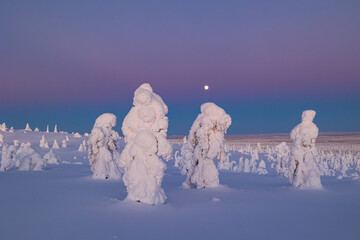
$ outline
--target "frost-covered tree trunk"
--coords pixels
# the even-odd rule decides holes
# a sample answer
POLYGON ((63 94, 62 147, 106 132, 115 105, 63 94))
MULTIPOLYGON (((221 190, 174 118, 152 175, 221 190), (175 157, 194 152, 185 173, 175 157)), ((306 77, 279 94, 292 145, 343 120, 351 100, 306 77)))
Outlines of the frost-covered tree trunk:
MULTIPOLYGON (((104 113, 96 119, 96 121, 90 135, 88 142, 88 156, 92 172, 93 172, 93 178, 98 179, 121 179, 121 172, 116 163, 119 157, 119 147, 117 143, 118 133, 111 129, 116 126, 116 115, 109 113, 104 113)), ((85 145, 84 141, 82 145, 85 145)))
POLYGON ((166 165, 159 157, 163 157, 167 161, 169 160, 172 152, 172 147, 166 138, 168 125, 168 119, 166 116, 168 109, 161 97, 154 92, 149 84, 142 84, 135 92, 133 105, 134 105, 123 121, 122 129, 126 145, 120 157, 119 166, 123 168, 125 172, 123 178, 124 183, 127 189, 127 200, 136 201, 151 204, 159 204, 164 203, 166 197, 161 185, 166 165))
POLYGON ((193 123, 186 142, 181 150, 182 158, 180 165, 182 173, 188 175, 182 187, 189 188, 195 188, 215 187, 219 185, 218 171, 215 164, 215 157, 219 160, 224 159, 224 135, 231 123, 231 118, 225 111, 213 103, 204 103, 201 107, 201 112, 193 123))
POLYGON ((315 146, 315 142, 318 135, 318 129, 316 125, 312 122, 315 116, 316 112, 312 110, 308 110, 303 112, 302 117, 302 122, 294 128, 291 132, 290 136, 293 141, 289 164, 289 179, 292 184, 295 187, 311 189, 322 189, 322 185, 320 179, 320 175, 318 169, 318 154, 317 150, 315 146))

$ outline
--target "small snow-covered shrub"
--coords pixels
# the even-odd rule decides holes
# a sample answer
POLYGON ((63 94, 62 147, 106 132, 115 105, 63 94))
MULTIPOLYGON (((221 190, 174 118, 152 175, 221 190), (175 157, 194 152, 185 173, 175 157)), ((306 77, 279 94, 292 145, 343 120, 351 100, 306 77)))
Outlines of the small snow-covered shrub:
POLYGON ((62 148, 67 148, 67 141, 66 140, 62 140, 62 148))
POLYGON ((0 131, 6 132, 7 131, 7 127, 5 122, 1 124, 0 125, 0 131))
MULTIPOLYGON (((92 172, 93 172, 93 178, 98 179, 121 179, 121 173, 116 163, 119 157, 119 147, 115 138, 119 135, 112 128, 116 126, 116 115, 109 113, 104 113, 96 119, 95 123, 88 141, 88 156, 92 172)), ((85 142, 83 142, 82 147, 86 149, 85 142)))
POLYGON ((77 131, 74 135, 75 138, 81 138, 82 137, 81 134, 80 135, 77 131))
POLYGON ((275 146, 274 149, 274 153, 277 164, 275 169, 278 174, 283 177, 288 178, 288 172, 289 158, 290 152, 289 148, 285 142, 281 142, 281 143, 275 146))
POLYGON ((59 145, 56 139, 55 139, 53 143, 52 149, 59 149, 59 145))
POLYGON ((49 148, 49 146, 47 140, 46 140, 44 135, 42 135, 42 137, 40 141, 40 144, 39 144, 41 148, 49 148))
POLYGON ((316 139, 318 135, 318 129, 316 125, 312 122, 315 116, 316 112, 312 110, 305 110, 302 115, 302 122, 294 128, 291 132, 290 136, 293 141, 293 146, 292 146, 289 164, 289 179, 292 184, 295 187, 311 189, 322 189, 322 185, 320 179, 320 175, 318 169, 318 153, 315 144, 316 139))
POLYGON ((20 171, 24 171, 33 170, 35 171, 42 170, 46 167, 46 160, 42 158, 41 157, 38 153, 33 150, 30 143, 21 143, 20 147, 17 151, 16 153, 17 157, 17 167, 18 165, 20 171))
POLYGON ((215 187, 219 185, 218 171, 214 162, 214 158, 221 160, 226 159, 224 151, 224 136, 228 128, 231 124, 231 118, 224 110, 213 103, 204 103, 201 107, 201 112, 194 122, 189 133, 186 144, 183 147, 181 151, 182 155, 181 169, 182 173, 186 173, 187 177, 185 182, 183 183, 183 187, 188 188, 195 188, 215 187))
POLYGON ((16 154, 16 147, 13 145, 7 146, 9 145, 5 144, 2 149, 1 162, 0 171, 6 171, 16 166, 16 159, 17 161, 16 154))
POLYGON ((166 116, 168 109, 161 97, 154 92, 149 84, 142 84, 135 92, 134 97, 133 106, 123 121, 122 130, 126 145, 120 157, 119 166, 123 168, 125 172, 123 178, 124 183, 127 189, 128 194, 126 200, 137 201, 149 204, 162 204, 166 199, 164 191, 161 187, 162 181, 166 167, 165 163, 158 157, 163 157, 167 161, 171 158, 172 148, 166 138, 168 125, 168 119, 166 116))
POLYGON ((47 162, 47 164, 54 164, 58 165, 59 163, 58 156, 57 158, 56 154, 53 153, 53 150, 50 150, 48 153, 43 156, 43 157, 47 162))
POLYGON ((29 125, 29 123, 27 123, 25 129, 25 131, 32 131, 32 130, 29 125))
POLYGON ((264 175, 268 174, 268 171, 266 169, 266 165, 264 161, 265 160, 261 160, 258 165, 256 172, 257 173, 260 175, 264 175))
POLYGON ((80 152, 86 152, 87 151, 86 142, 84 139, 83 142, 79 145, 78 150, 80 152))

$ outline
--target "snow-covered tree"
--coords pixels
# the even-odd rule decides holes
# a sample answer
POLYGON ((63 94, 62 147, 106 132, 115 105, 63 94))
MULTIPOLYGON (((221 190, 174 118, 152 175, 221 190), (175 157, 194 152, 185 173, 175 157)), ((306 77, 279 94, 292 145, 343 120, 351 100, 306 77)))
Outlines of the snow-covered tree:
POLYGON ((27 123, 25 129, 25 131, 32 131, 32 130, 29 125, 29 123, 27 123))
POLYGON ((73 138, 81 138, 82 137, 80 133, 76 132, 73 136, 75 137, 73 138))
POLYGON ((116 140, 118 135, 116 131, 111 128, 116 127, 116 115, 109 113, 104 113, 96 119, 95 123, 90 135, 88 142, 88 155, 91 168, 93 174, 93 178, 98 179, 121 179, 121 173, 117 165, 117 161, 119 157, 119 148, 118 144, 116 140))
POLYGON ((0 145, 1 147, 4 143, 3 135, 1 133, 0 135, 0 145))
POLYGON ((128 194, 126 199, 128 200, 141 202, 149 204, 162 204, 166 199, 164 191, 161 187, 162 181, 166 167, 165 163, 158 157, 162 157, 167 161, 171 158, 172 148, 166 138, 168 126, 168 119, 166 116, 168 109, 160 96, 155 93, 149 84, 145 83, 140 86, 135 92, 134 97, 133 106, 123 121, 122 130, 126 145, 120 157, 119 166, 124 168, 125 172, 123 178, 124 183, 127 189, 128 194))
POLYGON ((37 126, 34 131, 37 132, 39 132, 39 128, 37 126))
POLYGON ((64 138, 64 140, 62 140, 62 148, 67 148, 67 142, 64 138))
POLYGON ((264 160, 261 160, 258 165, 256 172, 256 173, 260 175, 264 175, 268 174, 268 171, 266 169, 266 165, 264 160))
POLYGON ((281 142, 281 143, 275 146, 274 149, 274 153, 277 164, 275 169, 279 175, 283 177, 288 178, 288 172, 289 160, 290 150, 286 143, 285 142, 281 142))
POLYGON ((46 140, 44 135, 42 135, 42 137, 40 141, 40 144, 39 144, 41 148, 49 148, 49 146, 47 140, 46 140))
POLYGON ((54 128, 54 133, 58 133, 57 126, 56 124, 54 128))
POLYGON ((302 122, 295 127, 291 132, 290 136, 293 141, 293 146, 292 146, 289 164, 289 179, 292 184, 295 187, 311 189, 322 189, 322 185, 320 179, 320 175, 318 169, 318 153, 315 144, 316 139, 318 135, 318 128, 313 122, 316 112, 312 110, 305 110, 302 115, 302 122))
POLYGON ((59 149, 59 145, 56 139, 55 139, 53 143, 53 144, 52 148, 55 149, 59 149))
POLYGON ((201 112, 194 122, 189 133, 186 144, 183 146, 182 153, 183 160, 182 160, 181 165, 182 173, 186 172, 187 176, 186 180, 183 184, 183 187, 188 188, 195 188, 215 187, 219 185, 218 171, 215 165, 214 158, 220 160, 224 159, 224 136, 228 128, 231 124, 231 118, 224 110, 213 103, 204 103, 201 107, 201 112))
POLYGON ((16 153, 17 157, 17 164, 16 164, 19 168, 20 171, 25 171, 32 170, 36 171, 43 170, 46 166, 46 160, 44 159, 36 152, 31 148, 31 144, 29 142, 27 143, 21 143, 20 147, 17 151, 16 153))
POLYGON ((0 125, 0 131, 6 132, 7 131, 7 127, 5 122, 1 124, 0 125))
POLYGON ((11 127, 9 131, 11 133, 15 132, 14 131, 14 127, 11 127))
POLYGON ((86 142, 84 139, 83 142, 79 145, 78 150, 80 152, 86 152, 87 151, 86 142))
POLYGON ((2 149, 1 162, 0 171, 6 171, 16 166, 16 159, 17 161, 16 154, 16 147, 13 145, 7 146, 9 145, 5 144, 2 149))
POLYGON ((49 125, 47 125, 46 132, 47 133, 49 133, 49 125))
POLYGON ((50 150, 48 153, 43 156, 43 157, 47 162, 47 164, 54 164, 58 165, 59 163, 58 157, 57 157, 55 153, 53 153, 53 150, 50 150))

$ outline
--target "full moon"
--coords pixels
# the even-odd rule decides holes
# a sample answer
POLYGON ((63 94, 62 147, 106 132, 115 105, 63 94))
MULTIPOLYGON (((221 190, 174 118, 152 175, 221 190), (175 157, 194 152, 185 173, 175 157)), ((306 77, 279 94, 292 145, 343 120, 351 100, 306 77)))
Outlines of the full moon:
POLYGON ((204 87, 204 90, 208 90, 209 88, 208 84, 207 86, 206 84, 204 87))

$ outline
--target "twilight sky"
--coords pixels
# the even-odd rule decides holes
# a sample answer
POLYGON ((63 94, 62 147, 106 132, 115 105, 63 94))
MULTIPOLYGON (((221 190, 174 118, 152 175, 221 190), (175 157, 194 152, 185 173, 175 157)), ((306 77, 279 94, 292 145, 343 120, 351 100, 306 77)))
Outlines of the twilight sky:
POLYGON ((118 116, 118 131, 123 119, 131 107, 133 91, 143 82, 149 82, 169 107, 169 134, 186 134, 199 111, 200 105, 207 101, 212 101, 225 109, 233 118, 233 123, 229 130, 231 134, 288 132, 300 121, 301 111, 311 108, 318 112, 315 121, 321 131, 360 131, 360 1, 208 1, 0 1, 0 121, 16 128, 24 128, 26 122, 44 129, 47 124, 59 123, 59 130, 89 132, 97 116, 104 112, 112 112, 118 116), (203 89, 205 83, 211 87, 206 93, 203 89))

